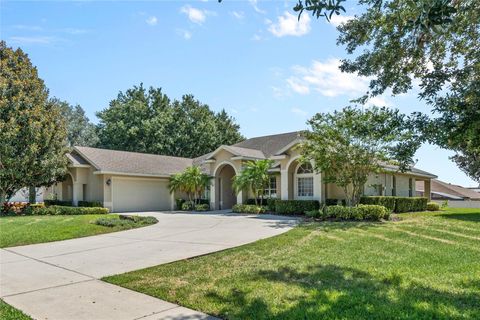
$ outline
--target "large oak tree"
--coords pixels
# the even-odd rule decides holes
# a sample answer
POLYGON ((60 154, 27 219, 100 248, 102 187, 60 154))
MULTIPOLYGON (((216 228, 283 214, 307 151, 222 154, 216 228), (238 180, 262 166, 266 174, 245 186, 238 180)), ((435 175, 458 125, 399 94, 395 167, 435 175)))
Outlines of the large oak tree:
POLYGON ((53 183, 66 172, 67 160, 65 156, 66 150, 66 129, 60 110, 57 105, 48 99, 48 91, 44 83, 38 76, 37 70, 32 64, 27 55, 20 49, 14 50, 1 41, 0 46, 0 183, 0 203, 6 201, 18 190, 26 186, 40 186, 49 185, 53 183))
POLYGON ((107 108, 97 113, 99 119, 98 132, 100 140, 99 145, 104 148, 185 157, 197 157, 212 151, 222 144, 233 144, 243 139, 239 131, 239 125, 223 110, 217 113, 211 110, 209 106, 198 101, 191 95, 184 95, 181 100, 172 100, 162 92, 161 88, 152 88, 146 89, 141 85, 119 93, 116 99, 112 100, 107 108))

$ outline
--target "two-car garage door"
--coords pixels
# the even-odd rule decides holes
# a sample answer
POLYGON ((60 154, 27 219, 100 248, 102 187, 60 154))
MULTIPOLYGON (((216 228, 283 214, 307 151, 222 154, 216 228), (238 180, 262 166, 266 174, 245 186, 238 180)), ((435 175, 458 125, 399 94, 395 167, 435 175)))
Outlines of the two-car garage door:
POLYGON ((112 194, 113 212, 146 211, 167 210, 171 210, 171 198, 168 187, 168 180, 140 178, 126 178, 114 177, 112 180, 112 194))

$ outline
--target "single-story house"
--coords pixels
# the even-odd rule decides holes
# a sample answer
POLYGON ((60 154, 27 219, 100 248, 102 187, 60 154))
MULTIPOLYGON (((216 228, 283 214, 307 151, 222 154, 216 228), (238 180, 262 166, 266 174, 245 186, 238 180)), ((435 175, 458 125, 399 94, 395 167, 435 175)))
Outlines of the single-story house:
MULTIPOLYGON (((300 131, 248 139, 233 145, 222 145, 210 153, 194 159, 84 147, 75 147, 68 156, 69 166, 67 179, 54 187, 58 200, 72 200, 74 204, 81 200, 90 201, 100 201, 113 212, 160 210, 173 210, 176 195, 170 194, 168 186, 171 175, 181 172, 191 165, 198 165, 205 172, 212 176, 211 185, 205 196, 210 199, 211 209, 229 209, 235 204, 245 202, 248 197, 247 192, 234 193, 232 189, 232 178, 241 171, 244 163, 249 160, 268 159, 274 160, 274 165, 271 171, 270 183, 266 191, 267 196, 283 199, 315 199, 321 201, 328 198, 344 198, 343 191, 335 185, 322 183, 322 174, 314 172, 310 164, 303 164, 299 162, 300 155, 295 148, 301 141, 300 131)), ((431 179, 436 178, 433 174, 414 168, 401 174, 394 166, 385 166, 385 173, 371 175, 364 191, 366 195, 382 195, 415 196, 416 181, 424 181, 428 190, 431 179)))
MULTIPOLYGON (((432 200, 443 200, 466 201, 470 200, 475 201, 480 201, 480 193, 474 190, 435 179, 432 179, 431 184, 431 194, 430 196, 432 200)), ((417 195, 422 196, 425 194, 424 187, 420 182, 416 185, 417 195)))

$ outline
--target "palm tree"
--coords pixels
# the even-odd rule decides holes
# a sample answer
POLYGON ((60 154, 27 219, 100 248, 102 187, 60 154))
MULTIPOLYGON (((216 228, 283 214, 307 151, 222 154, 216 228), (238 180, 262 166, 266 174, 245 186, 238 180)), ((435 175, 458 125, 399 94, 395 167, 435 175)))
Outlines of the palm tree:
POLYGON ((250 190, 253 192, 255 199, 255 204, 258 205, 258 199, 259 195, 262 195, 260 199, 260 205, 263 205, 263 194, 265 189, 268 184, 270 176, 268 171, 272 167, 273 161, 266 159, 264 160, 250 161, 246 163, 241 172, 241 173, 235 176, 233 182, 233 186, 234 190, 238 193, 243 190, 250 190))
POLYGON ((190 202, 192 202, 192 196, 193 196, 195 204, 197 204, 198 200, 210 183, 211 177, 201 171, 200 167, 196 166, 192 166, 187 168, 183 172, 173 175, 170 179, 170 192, 181 191, 185 192, 188 196, 190 202))

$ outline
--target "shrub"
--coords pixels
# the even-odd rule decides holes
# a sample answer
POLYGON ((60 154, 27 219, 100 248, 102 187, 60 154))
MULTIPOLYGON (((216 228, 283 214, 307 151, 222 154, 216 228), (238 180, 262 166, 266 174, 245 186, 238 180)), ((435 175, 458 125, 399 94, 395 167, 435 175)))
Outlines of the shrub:
POLYGON ((419 197, 396 197, 395 204, 395 208, 394 212, 399 213, 406 212, 425 211, 427 208, 428 199, 427 198, 419 197))
POLYGON ((396 197, 390 196, 365 196, 360 198, 360 204, 371 205, 378 205, 383 206, 391 211, 395 210, 396 197))
POLYGON ((237 213, 241 213, 258 214, 263 213, 268 209, 264 206, 260 206, 244 204, 237 204, 233 206, 232 211, 232 212, 237 213))
POLYGON ((380 205, 385 207, 391 211, 398 213, 406 212, 425 211, 427 207, 428 198, 418 197, 410 197, 376 196, 370 196, 366 197, 362 197, 360 201, 361 204, 372 205, 380 205))
POLYGON ((325 200, 325 205, 328 206, 335 206, 340 204, 344 206, 346 205, 346 200, 344 199, 338 199, 330 198, 325 200))
POLYGON ((319 202, 316 200, 275 200, 275 212, 279 214, 305 214, 305 212, 310 211, 319 210, 319 202))
POLYGON ((191 201, 185 201, 182 205, 181 210, 186 211, 192 211, 194 208, 194 203, 191 201))
POLYGON ((389 216, 389 210, 383 206, 375 205, 359 205, 355 207, 345 207, 336 205, 338 206, 330 206, 326 207, 324 217, 345 220, 355 219, 356 220, 371 220, 378 221, 382 219, 387 219, 389 216))
POLYGON ((78 201, 78 207, 103 207, 103 203, 99 201, 78 201))
POLYGON ((210 208, 209 204, 198 204, 196 205, 195 206, 195 211, 209 211, 210 209, 210 208))
POLYGON ((181 198, 177 198, 176 200, 175 198, 175 204, 176 210, 182 210, 183 204, 185 201, 185 200, 181 198))
POLYGON ((318 218, 322 217, 322 211, 320 210, 311 210, 313 211, 309 211, 305 212, 305 214, 307 217, 314 218, 318 218))
POLYGON ((55 206, 53 205, 60 206, 73 206, 73 202, 71 201, 52 200, 44 200, 45 207, 46 206, 55 206))
POLYGON ((37 215, 75 215, 96 214, 108 214, 109 212, 108 208, 98 207, 79 207, 57 206, 50 206, 46 207, 33 208, 32 214, 37 215))
POLYGON ((428 202, 427 205, 426 210, 429 211, 439 211, 440 209, 440 205, 438 203, 432 202, 428 202))
POLYGON ((144 226, 154 224, 159 221, 154 217, 148 216, 147 217, 141 216, 121 215, 117 218, 99 218, 94 221, 95 224, 102 226, 109 227, 114 228, 112 227, 132 228, 140 226, 144 226))
MULTIPOLYGON (((356 208, 359 213, 356 215, 359 217, 366 220, 373 220, 378 221, 382 219, 388 219, 390 212, 391 211, 384 206, 378 205, 358 205, 356 208)), ((361 220, 356 217, 353 217, 359 220, 361 220)))

